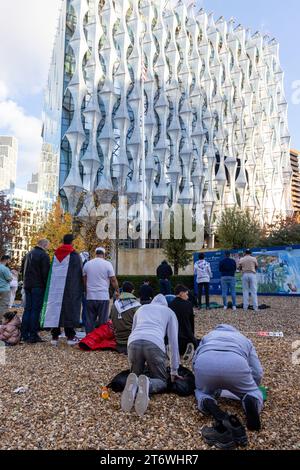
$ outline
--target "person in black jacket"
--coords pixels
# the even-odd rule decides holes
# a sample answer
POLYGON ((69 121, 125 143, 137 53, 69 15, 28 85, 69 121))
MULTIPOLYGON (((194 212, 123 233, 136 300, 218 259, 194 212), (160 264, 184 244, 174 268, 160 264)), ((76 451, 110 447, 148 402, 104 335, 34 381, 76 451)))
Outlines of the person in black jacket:
POLYGON ((235 275, 237 267, 235 260, 230 257, 230 251, 226 250, 225 253, 225 258, 219 262, 219 270, 221 274, 221 279, 222 295, 224 307, 224 310, 227 310, 228 306, 227 301, 227 296, 229 289, 232 297, 232 305, 233 310, 236 310, 236 282, 235 275))
MULTIPOLYGON (((195 338, 194 333, 194 316, 193 307, 192 303, 188 300, 189 294, 188 288, 182 285, 177 285, 175 289, 175 293, 176 297, 169 306, 174 312, 178 320, 179 327, 178 331, 178 335, 179 351, 180 355, 189 356, 193 354, 194 350, 198 347, 199 341, 195 338)), ((189 357, 184 357, 185 360, 189 359, 189 357)))
POLYGON ((160 293, 164 295, 168 295, 171 294, 171 287, 170 278, 173 274, 172 268, 171 267, 167 262, 165 259, 158 267, 156 272, 159 279, 160 287, 160 293))
POLYGON ((49 240, 43 239, 38 242, 36 247, 31 250, 26 256, 22 263, 24 288, 25 292, 25 307, 22 319, 21 333, 23 341, 30 343, 42 342, 42 339, 38 335, 40 315, 42 310, 44 294, 46 289, 48 275, 50 268, 50 259, 48 254, 46 251, 49 246, 49 240))
POLYGON ((153 289, 150 284, 149 280, 145 279, 140 287, 139 293, 141 305, 150 304, 154 297, 154 293, 153 289))

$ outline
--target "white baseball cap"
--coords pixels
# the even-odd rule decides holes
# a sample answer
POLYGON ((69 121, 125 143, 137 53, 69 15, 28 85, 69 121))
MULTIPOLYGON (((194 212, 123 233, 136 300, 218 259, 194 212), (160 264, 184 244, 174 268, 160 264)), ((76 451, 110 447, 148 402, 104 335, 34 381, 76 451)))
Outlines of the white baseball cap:
POLYGON ((98 254, 99 254, 101 251, 104 255, 106 252, 105 248, 101 247, 97 247, 95 251, 97 255, 98 254))

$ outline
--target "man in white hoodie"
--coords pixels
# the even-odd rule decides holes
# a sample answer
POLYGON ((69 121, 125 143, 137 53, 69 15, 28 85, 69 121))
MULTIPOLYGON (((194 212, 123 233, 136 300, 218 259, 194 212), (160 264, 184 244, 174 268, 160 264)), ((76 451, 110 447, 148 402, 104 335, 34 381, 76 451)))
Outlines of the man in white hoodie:
POLYGON ((168 306, 166 299, 161 293, 152 300, 151 304, 145 305, 138 309, 134 316, 132 330, 128 340, 128 358, 131 368, 121 400, 121 406, 123 411, 130 411, 134 403, 136 412, 139 416, 143 416, 148 407, 149 399, 149 393, 160 393, 167 389, 167 360, 166 349, 164 341, 165 336, 167 335, 171 354, 171 378, 173 382, 178 376, 178 369, 180 362, 178 343, 178 322, 175 314, 168 306), (144 374, 145 364, 149 373, 150 379, 144 374))

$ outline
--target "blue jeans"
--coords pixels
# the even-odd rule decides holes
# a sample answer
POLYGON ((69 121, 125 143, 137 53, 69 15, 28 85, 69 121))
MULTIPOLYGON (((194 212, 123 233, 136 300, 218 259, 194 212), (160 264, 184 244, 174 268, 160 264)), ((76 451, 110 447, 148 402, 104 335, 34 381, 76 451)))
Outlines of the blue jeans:
POLYGON ((227 306, 227 295, 229 295, 229 288, 232 298, 232 302, 233 306, 236 306, 236 282, 235 277, 229 276, 223 276, 221 279, 222 294, 223 302, 224 306, 227 306))
POLYGON ((40 288, 34 288, 30 289, 25 289, 25 307, 22 319, 21 331, 22 339, 26 341, 30 339, 34 340, 38 338, 38 334, 40 317, 43 304, 44 294, 44 289, 40 288))
POLYGON ((159 280, 160 288, 160 293, 164 295, 167 295, 171 294, 171 285, 170 280, 166 279, 161 279, 159 280))

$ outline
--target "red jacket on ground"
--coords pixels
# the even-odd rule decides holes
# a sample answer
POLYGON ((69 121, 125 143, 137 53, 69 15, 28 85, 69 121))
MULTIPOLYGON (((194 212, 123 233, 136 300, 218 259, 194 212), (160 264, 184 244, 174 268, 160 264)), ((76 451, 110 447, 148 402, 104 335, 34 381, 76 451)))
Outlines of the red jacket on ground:
POLYGON ((92 350, 111 349, 115 350, 117 345, 113 329, 112 321, 110 319, 108 322, 95 329, 79 342, 79 348, 83 350, 92 350))

